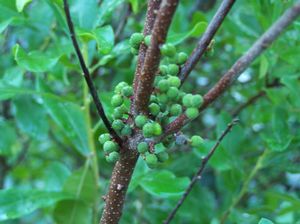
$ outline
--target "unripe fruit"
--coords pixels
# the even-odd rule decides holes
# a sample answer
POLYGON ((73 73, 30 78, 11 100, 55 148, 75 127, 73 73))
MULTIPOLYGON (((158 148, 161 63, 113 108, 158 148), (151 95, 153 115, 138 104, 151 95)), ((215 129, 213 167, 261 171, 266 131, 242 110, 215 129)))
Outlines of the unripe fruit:
POLYGON ((127 86, 122 89, 122 94, 127 97, 129 97, 133 95, 133 88, 131 86, 127 86))
POLYGON ((103 148, 106 153, 110 153, 114 151, 117 151, 118 150, 118 146, 117 143, 116 143, 112 141, 106 141, 103 146, 103 148))
POLYGON ((168 67, 168 73, 173 76, 176 76, 177 75, 179 71, 179 67, 175 64, 170 64, 168 67))
POLYGON ((173 57, 176 53, 176 49, 174 45, 170 44, 164 44, 161 48, 160 50, 162 55, 164 56, 173 57))
POLYGON ((149 148, 148 144, 146 142, 142 142, 138 144, 137 148, 139 153, 143 154, 147 152, 149 148))
POLYGON ((155 95, 151 94, 150 98, 150 102, 157 102, 157 99, 155 95))
POLYGON ((199 147, 203 144, 204 140, 199 136, 195 135, 196 136, 192 136, 191 141, 191 145, 194 147, 199 147))
POLYGON ((161 79, 158 83, 158 89, 162 92, 166 92, 167 91, 169 87, 168 82, 167 80, 163 79, 162 81, 161 79))
POLYGON ((166 104, 168 102, 168 98, 166 94, 159 94, 157 98, 158 102, 161 104, 166 104))
POLYGON ((159 105, 155 103, 151 103, 149 106, 150 113, 154 116, 157 116, 160 111, 160 109, 159 105))
POLYGON ((132 134, 132 130, 129 125, 125 125, 121 131, 121 135, 124 136, 130 136, 132 134))
POLYGON ((179 90, 175 87, 170 87, 167 92, 167 95, 169 99, 173 99, 176 98, 179 92, 179 90))
POLYGON ((113 115, 114 119, 121 119, 123 117, 123 113, 120 107, 118 107, 114 109, 113 115))
POLYGON ((161 76, 162 75, 167 75, 168 73, 168 66, 164 65, 160 65, 159 68, 161 76))
POLYGON ((177 63, 180 65, 184 64, 187 60, 188 59, 188 55, 186 53, 182 52, 180 52, 179 54, 178 52, 177 59, 177 63))
POLYGON ((155 130, 155 127, 151 124, 153 123, 148 123, 144 125, 143 128, 143 134, 145 138, 147 138, 152 137, 155 130))
POLYGON ((146 46, 150 46, 151 42, 151 35, 147 35, 144 39, 144 42, 146 46))
POLYGON ((168 160, 169 158, 169 154, 168 153, 164 151, 165 152, 161 152, 157 154, 158 161, 160 162, 164 162, 168 160))
POLYGON ((137 127, 141 128, 147 123, 148 119, 146 116, 142 115, 138 115, 135 119, 135 123, 137 127))
POLYGON ((156 155, 152 154, 148 154, 147 156, 146 154, 145 160, 147 164, 147 165, 154 166, 152 165, 157 165, 158 160, 156 155))
POLYGON ((108 154, 110 155, 106 156, 107 163, 108 162, 113 163, 118 161, 120 157, 119 153, 117 152, 112 152, 110 153, 108 154))
POLYGON ((160 144, 155 144, 154 149, 154 150, 156 154, 166 151, 166 148, 163 143, 158 143, 160 144))
POLYGON ((139 51, 138 49, 131 47, 131 49, 130 50, 133 55, 138 55, 139 51))
POLYGON ((152 124, 153 128, 153 132, 152 133, 157 136, 161 135, 162 133, 162 128, 160 124, 156 122, 155 122, 152 124))
POLYGON ((197 94, 195 96, 194 94, 191 100, 191 103, 192 107, 200 107, 203 102, 203 99, 201 95, 197 94))
POLYGON ((190 119, 195 119, 199 114, 198 108, 189 107, 191 108, 187 108, 185 112, 186 116, 190 119))
POLYGON ((123 120, 117 119, 113 121, 112 124, 112 128, 118 131, 119 131, 124 127, 124 123, 121 121, 123 120))
POLYGON ((142 33, 135 33, 131 35, 129 42, 131 46, 131 47, 135 48, 139 48, 139 46, 142 42, 144 39, 144 37, 142 33))
POLYGON ((170 109, 170 114, 173 116, 177 116, 181 114, 182 112, 182 106, 179 104, 173 104, 170 109))
POLYGON ((106 133, 105 134, 101 134, 98 139, 101 145, 102 144, 103 146, 104 143, 111 140, 110 134, 106 133))
POLYGON ((170 86, 172 86, 178 88, 180 86, 181 82, 179 78, 175 76, 172 76, 168 78, 169 87, 170 86))
POLYGON ((113 107, 117 107, 121 105, 123 103, 123 99, 122 96, 117 94, 118 95, 114 95, 111 100, 111 104, 113 107))
POLYGON ((157 87, 159 82, 164 79, 162 76, 156 76, 154 80, 154 86, 157 87))
POLYGON ((191 104, 193 96, 192 94, 187 94, 183 96, 182 101, 183 105, 186 107, 192 107, 192 104, 191 104))
POLYGON ((129 85, 125 82, 120 82, 120 84, 119 82, 115 88, 115 93, 117 94, 121 94, 123 88, 129 85))

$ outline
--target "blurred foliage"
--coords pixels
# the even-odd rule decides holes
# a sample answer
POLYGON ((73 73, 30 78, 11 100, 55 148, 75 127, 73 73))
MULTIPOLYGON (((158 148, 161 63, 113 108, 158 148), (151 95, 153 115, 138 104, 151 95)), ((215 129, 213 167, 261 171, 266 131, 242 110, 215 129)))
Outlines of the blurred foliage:
MULTIPOLYGON (((112 166, 106 163, 97 137, 106 130, 96 114, 85 84, 67 32, 61 0, 0 0, 0 140, 0 189, 0 223, 37 223, 97 223, 103 206, 102 196, 107 190, 112 166)), ((200 134, 206 139, 204 147, 193 149, 182 147, 172 149, 171 158, 158 169, 150 170, 139 162, 131 183, 121 223, 162 223, 184 190, 201 161, 232 117, 233 112, 250 98, 263 90, 266 94, 239 113, 240 122, 225 139, 212 159, 202 179, 198 182, 176 217, 173 223, 217 224, 225 211, 232 208, 226 223, 257 223, 262 224, 277 223, 281 224, 300 223, 300 151, 300 63, 300 20, 296 20, 280 38, 241 75, 235 85, 197 119, 185 128, 187 132, 200 134)), ((128 38, 132 33, 142 31, 146 7, 146 0, 71 0, 70 5, 82 49, 109 117, 111 113, 110 99, 114 85, 121 81, 132 82, 137 58, 130 54, 128 38)), ((291 0, 237 1, 215 38, 214 53, 207 54, 198 65, 183 88, 189 91, 204 94, 221 76, 285 10, 295 2, 291 0)), ((174 43, 182 51, 190 53, 212 17, 221 1, 214 2, 203 10, 201 1, 181 0, 168 36, 168 41, 174 43)))

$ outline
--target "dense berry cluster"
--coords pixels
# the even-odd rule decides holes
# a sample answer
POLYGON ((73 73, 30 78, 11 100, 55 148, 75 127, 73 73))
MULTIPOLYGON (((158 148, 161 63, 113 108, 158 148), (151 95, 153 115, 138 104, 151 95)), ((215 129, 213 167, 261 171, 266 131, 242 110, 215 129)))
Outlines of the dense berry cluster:
MULTIPOLYGON (((190 139, 182 138, 178 135, 170 136, 161 142, 156 141, 157 137, 162 134, 162 127, 170 123, 180 115, 184 113, 189 119, 193 119, 197 117, 199 113, 198 109, 203 102, 202 95, 186 93, 179 89, 181 82, 178 76, 181 67, 186 61, 188 57, 186 53, 182 52, 177 53, 175 46, 171 44, 164 44, 161 48, 161 54, 163 57, 159 69, 155 78, 153 91, 150 98, 148 115, 141 114, 136 116, 133 123, 128 125, 129 107, 130 102, 128 99, 133 93, 132 87, 124 82, 119 83, 115 88, 115 94, 111 100, 111 104, 114 108, 113 116, 114 120, 111 126, 123 137, 130 136, 135 131, 139 131, 144 135, 144 140, 137 145, 137 150, 150 168, 154 168, 159 162, 165 162, 169 157, 167 150, 174 144, 180 145, 189 143, 194 147, 200 147, 204 140, 199 136, 194 136, 190 139)), ((114 162, 119 159, 119 146, 110 138, 109 134, 102 134, 99 139, 100 143, 103 144, 103 148, 106 154, 107 161, 114 162)), ((151 36, 144 37, 142 33, 135 33, 130 37, 131 52, 137 55, 141 43, 145 43, 149 47, 151 36)))

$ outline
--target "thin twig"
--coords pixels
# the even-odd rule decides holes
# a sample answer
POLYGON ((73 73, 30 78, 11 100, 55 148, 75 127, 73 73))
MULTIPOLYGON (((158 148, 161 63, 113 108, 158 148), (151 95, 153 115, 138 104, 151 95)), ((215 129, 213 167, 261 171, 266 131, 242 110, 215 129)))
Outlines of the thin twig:
POLYGON ((168 31, 170 25, 174 14, 176 10, 179 0, 166 0, 161 3, 156 20, 155 21, 153 29, 151 36, 151 43, 147 50, 143 65, 142 72, 139 77, 138 82, 138 87, 136 90, 134 102, 135 111, 146 114, 148 111, 148 105, 151 93, 152 93, 152 87, 155 76, 160 60, 160 46, 165 43, 166 38, 168 31))
POLYGON ((193 51, 189 58, 184 65, 181 70, 179 74, 179 76, 181 80, 181 86, 194 68, 202 56, 205 52, 211 41, 223 22, 226 16, 232 7, 235 2, 235 0, 224 0, 209 24, 205 32, 202 36, 198 43, 196 48, 193 51))
POLYGON ((84 77, 88 86, 94 102, 96 106, 98 114, 103 121, 104 124, 111 135, 116 141, 117 143, 121 145, 122 144, 122 140, 111 126, 111 125, 104 111, 103 105, 102 104, 100 100, 96 89, 91 78, 90 72, 89 71, 86 65, 81 52, 77 41, 73 23, 71 17, 69 7, 67 0, 64 0, 64 9, 66 18, 68 25, 69 30, 73 45, 77 56, 80 63, 81 68, 83 72, 84 77))
MULTIPOLYGON (((243 56, 239 58, 236 62, 210 90, 203 97, 204 101, 202 105, 199 109, 199 111, 203 111, 229 88, 234 80, 248 67, 249 67, 252 62, 266 49, 278 38, 285 28, 287 28, 300 14, 300 1, 298 0, 294 5, 294 6, 285 11, 285 13, 264 33, 252 46, 243 56)), ((162 138, 178 131, 186 124, 190 121, 185 114, 183 114, 169 124, 165 129, 164 134, 160 137, 162 138)))
POLYGON ((234 120, 230 122, 227 126, 227 127, 223 132, 209 152, 206 157, 203 158, 200 166, 197 172, 192 179, 192 180, 189 185, 186 189, 184 193, 180 199, 177 203, 175 207, 168 216, 166 220, 165 219, 164 224, 169 224, 175 216, 178 210, 182 205, 191 191, 195 184, 199 179, 201 179, 203 172, 208 162, 215 152, 217 148, 220 144, 226 135, 230 132, 232 128, 238 121, 239 120, 235 119, 234 120))

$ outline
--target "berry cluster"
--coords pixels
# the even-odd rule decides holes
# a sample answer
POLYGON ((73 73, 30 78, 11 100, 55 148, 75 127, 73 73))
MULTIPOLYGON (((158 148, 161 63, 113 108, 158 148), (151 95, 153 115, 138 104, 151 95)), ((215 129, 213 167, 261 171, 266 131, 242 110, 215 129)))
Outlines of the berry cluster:
MULTIPOLYGON (((202 95, 186 93, 179 89, 181 82, 178 76, 181 67, 186 61, 188 57, 186 53, 182 52, 177 53, 175 46, 171 44, 164 44, 160 50, 163 57, 154 81, 154 87, 150 98, 148 115, 141 114, 134 117, 134 122, 129 122, 129 106, 130 102, 128 98, 132 96, 133 92, 132 88, 127 83, 123 82, 119 83, 115 88, 115 95, 111 98, 111 103, 114 108, 113 116, 114 120, 111 126, 123 137, 130 136, 134 131, 143 133, 144 140, 137 145, 137 150, 150 168, 154 167, 160 162, 165 162, 169 157, 167 150, 174 143, 179 145, 189 143, 194 147, 202 146, 203 140, 200 136, 193 136, 190 140, 185 137, 180 140, 177 135, 166 138, 163 142, 157 143, 156 138, 162 134, 162 127, 170 123, 180 115, 184 113, 190 119, 195 119, 199 114, 199 108, 203 102, 202 95)), ((100 143, 102 144, 105 152, 107 161, 114 162, 119 159, 119 146, 110 138, 109 134, 102 134, 99 138, 100 143)), ((145 43, 149 47, 151 36, 144 37, 142 33, 134 33, 130 39, 131 50, 133 54, 137 54, 141 43, 145 43)))

